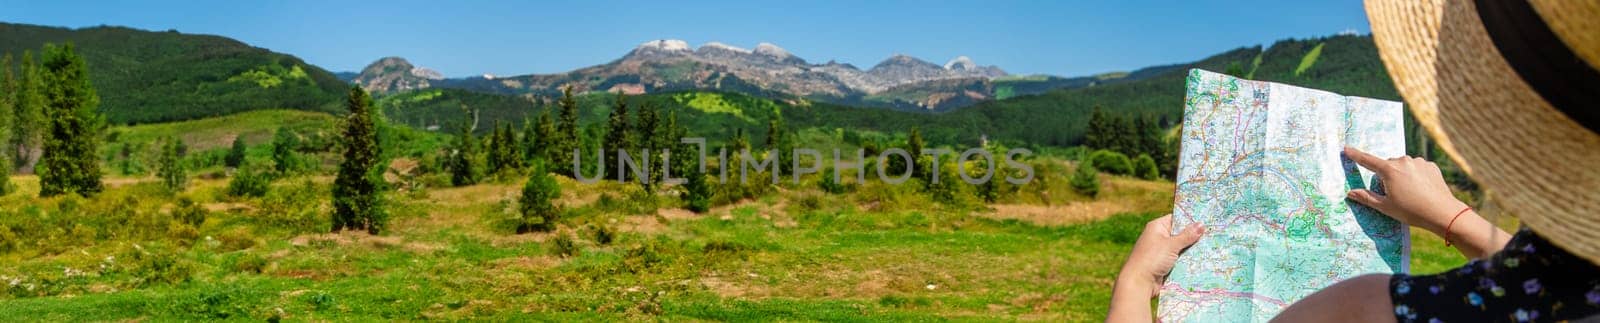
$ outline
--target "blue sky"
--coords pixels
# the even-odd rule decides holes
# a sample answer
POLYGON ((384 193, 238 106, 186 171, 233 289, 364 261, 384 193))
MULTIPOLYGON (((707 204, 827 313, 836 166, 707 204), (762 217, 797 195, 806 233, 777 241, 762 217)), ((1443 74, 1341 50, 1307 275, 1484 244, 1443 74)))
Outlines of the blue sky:
POLYGON ((490 73, 500 75, 560 72, 616 59, 643 41, 666 38, 683 39, 696 46, 713 40, 751 49, 759 42, 772 42, 811 62, 841 61, 866 69, 893 54, 906 54, 940 63, 964 54, 983 65, 997 65, 1014 74, 1051 74, 1073 76, 1190 61, 1236 47, 1270 43, 1280 39, 1331 35, 1345 31, 1370 32, 1359 0, 1310 1, 844 1, 822 2, 798 1, 410 1, 140 1, 0 0, 0 21, 71 27, 107 25, 221 35, 302 58, 332 71, 355 71, 382 56, 401 56, 454 77, 490 73))

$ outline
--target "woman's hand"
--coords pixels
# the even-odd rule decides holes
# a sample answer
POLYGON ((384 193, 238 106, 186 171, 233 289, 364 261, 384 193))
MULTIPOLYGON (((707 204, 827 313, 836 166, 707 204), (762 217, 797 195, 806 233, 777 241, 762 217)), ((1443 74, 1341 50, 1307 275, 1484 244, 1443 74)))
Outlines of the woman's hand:
POLYGON ((1345 155, 1360 165, 1376 173, 1380 179, 1386 195, 1380 195, 1365 189, 1351 190, 1347 195, 1353 200, 1373 208, 1404 223, 1417 226, 1435 233, 1442 233, 1456 214, 1468 206, 1456 199, 1443 179, 1441 172, 1436 164, 1417 157, 1402 156, 1386 160, 1347 146, 1344 151, 1345 155))
POLYGON ((1383 159, 1350 147, 1345 147, 1344 154, 1360 165, 1376 173, 1381 179, 1385 194, 1380 195, 1365 189, 1353 189, 1347 194, 1350 199, 1373 208, 1401 222, 1420 227, 1443 237, 1469 258, 1480 258, 1497 251, 1508 241, 1510 236, 1467 208, 1466 204, 1455 198, 1444 181, 1440 170, 1436 164, 1416 157, 1405 156, 1387 159, 1383 159))
POLYGON ((1136 242, 1115 283, 1107 322, 1151 322, 1153 317, 1149 305, 1150 299, 1158 295, 1161 286, 1172 269, 1178 256, 1183 250, 1197 242, 1206 231, 1203 227, 1192 224, 1176 235, 1171 235, 1172 215, 1167 215, 1148 222, 1136 242))

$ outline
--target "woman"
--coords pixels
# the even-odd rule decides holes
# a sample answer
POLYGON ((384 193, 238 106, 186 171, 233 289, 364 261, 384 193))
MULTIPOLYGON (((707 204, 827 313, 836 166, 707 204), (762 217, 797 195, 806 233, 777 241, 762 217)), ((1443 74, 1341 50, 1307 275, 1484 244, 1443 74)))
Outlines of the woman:
MULTIPOLYGON (((1347 147, 1344 154, 1382 177, 1387 195, 1352 189, 1348 198, 1440 236, 1471 260, 1464 266, 1435 275, 1365 275, 1339 282, 1292 304, 1274 319, 1287 322, 1355 322, 1560 321, 1600 318, 1600 164, 1600 19, 1600 0, 1368 0, 1366 7, 1381 57, 1413 113, 1448 154, 1522 220, 1524 227, 1513 235, 1500 230, 1452 197, 1436 165, 1417 158, 1381 159, 1347 147)), ((1149 222, 1117 278, 1107 321, 1151 321, 1150 303, 1182 250, 1202 238, 1205 228, 1187 228, 1173 237, 1170 216, 1149 222)))

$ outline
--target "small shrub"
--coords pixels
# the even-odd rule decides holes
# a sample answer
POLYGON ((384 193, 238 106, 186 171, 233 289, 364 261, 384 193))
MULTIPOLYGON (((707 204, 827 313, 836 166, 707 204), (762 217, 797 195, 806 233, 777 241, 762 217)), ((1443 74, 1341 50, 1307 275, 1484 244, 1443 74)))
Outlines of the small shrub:
POLYGON ((246 157, 246 149, 247 147, 242 134, 236 136, 227 154, 224 159, 224 164, 226 167, 235 168, 239 167, 243 165, 246 157))
POLYGON ((716 241, 709 242, 702 248, 703 252, 709 255, 716 255, 720 254, 725 255, 737 255, 753 249, 751 247, 741 243, 718 240, 716 241))
POLYGON ((182 150, 186 149, 184 144, 181 139, 173 138, 167 138, 162 146, 158 161, 158 167, 157 174, 162 180, 163 187, 172 192, 181 192, 187 187, 188 181, 188 172, 182 160, 182 150))
POLYGON ((222 232, 216 238, 222 251, 233 251, 247 249, 253 247, 258 244, 252 233, 246 228, 242 227, 222 232))
POLYGON ((1160 171, 1154 159, 1149 154, 1140 154, 1133 162, 1134 174, 1143 179, 1150 180, 1154 180, 1160 178, 1160 171))
POLYGON ((173 218, 189 226, 198 227, 207 219, 208 211, 198 203, 189 197, 185 196, 179 198, 176 206, 172 212, 173 218))
POLYGON ((824 173, 818 183, 820 189, 825 192, 833 194, 839 194, 846 193, 854 189, 854 184, 847 184, 835 179, 837 172, 836 168, 828 168, 824 173))
POLYGON ((661 256, 657 246, 653 243, 647 243, 638 247, 629 250, 625 253, 621 264, 624 270, 631 273, 640 273, 656 265, 663 261, 663 257, 661 256))
POLYGON ((1091 197, 1095 197, 1099 193, 1100 187, 1097 170, 1092 163, 1085 161, 1080 161, 1076 170, 1069 180, 1070 185, 1079 193, 1091 197))
POLYGON ((266 195, 270 186, 270 177, 264 172, 257 169, 253 166, 247 166, 239 169, 230 180, 227 189, 227 195, 235 197, 260 197, 266 195))
POLYGON ((535 231, 547 231, 553 229, 561 211, 553 203, 554 199, 559 198, 561 189, 558 183, 546 172, 543 163, 536 163, 530 176, 524 186, 519 203, 520 222, 517 228, 517 233, 523 233, 535 231))
POLYGON ((566 234, 562 233, 557 235, 552 241, 553 253, 557 254, 563 257, 574 257, 579 255, 581 251, 576 242, 573 238, 566 234))
POLYGON ((697 213, 703 213, 710 209, 714 192, 704 173, 699 171, 698 168, 694 168, 688 175, 684 186, 686 193, 681 195, 686 204, 686 208, 691 211, 697 213))
POLYGON ((600 245, 609 245, 616 239, 616 232, 608 226, 596 226, 594 232, 595 242, 600 245))
POLYGON ((1111 174, 1122 175, 1129 175, 1133 174, 1133 165, 1129 158, 1125 155, 1114 151, 1104 150, 1099 150, 1089 155, 1088 162, 1092 164, 1094 168, 1111 174))
POLYGON ((261 274, 268 265, 268 261, 263 257, 259 255, 248 253, 246 253, 241 255, 233 264, 233 269, 237 272, 261 274))

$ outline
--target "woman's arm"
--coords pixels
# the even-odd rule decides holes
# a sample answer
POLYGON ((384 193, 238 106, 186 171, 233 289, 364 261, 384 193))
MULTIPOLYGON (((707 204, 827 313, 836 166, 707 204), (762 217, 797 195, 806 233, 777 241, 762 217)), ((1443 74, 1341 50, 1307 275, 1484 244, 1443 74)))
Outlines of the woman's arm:
POLYGON ((1483 258, 1498 251, 1509 241, 1510 235, 1487 221, 1454 197, 1445 183, 1437 164, 1415 157, 1398 157, 1385 160, 1353 148, 1345 147, 1345 155, 1360 165, 1377 173, 1382 180, 1386 194, 1380 195, 1364 189, 1351 190, 1348 195, 1350 199, 1373 208, 1404 223, 1417 226, 1443 237, 1468 258, 1483 258))
POLYGON ((1388 282, 1391 275, 1379 274, 1372 274, 1348 279, 1323 289, 1296 302, 1272 319, 1271 322, 1395 322, 1396 320, 1388 291, 1388 282))
POLYGON ((1153 322, 1150 300, 1159 294, 1160 287, 1173 267, 1178 256, 1184 249, 1197 242, 1205 232, 1204 228, 1196 225, 1191 225, 1176 235, 1171 235, 1172 222, 1171 214, 1148 222, 1129 255, 1118 276, 1113 289, 1107 322, 1153 322))

